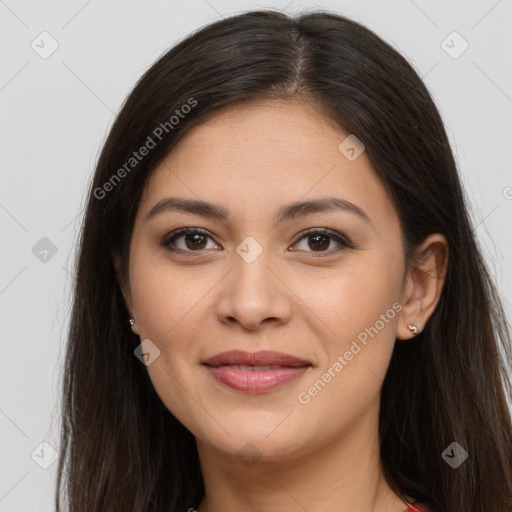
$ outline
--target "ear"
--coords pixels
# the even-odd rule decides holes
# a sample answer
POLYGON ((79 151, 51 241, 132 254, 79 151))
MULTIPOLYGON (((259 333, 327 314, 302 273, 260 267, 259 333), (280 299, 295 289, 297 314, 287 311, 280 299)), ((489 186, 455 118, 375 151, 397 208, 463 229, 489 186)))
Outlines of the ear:
POLYGON ((430 235, 417 247, 413 261, 408 270, 400 301, 403 307, 400 313, 396 337, 403 340, 412 338, 414 334, 409 330, 408 324, 416 325, 418 333, 422 331, 428 320, 434 311, 440 298, 445 280, 449 254, 449 247, 446 239, 442 234, 436 233, 430 235))
MULTIPOLYGON (((135 320, 135 316, 132 312, 132 300, 130 288, 129 283, 127 283, 123 275, 121 268, 121 258, 117 252, 112 252, 111 255, 112 262, 115 270, 118 283, 122 293, 124 299, 125 305, 129 313, 131 318, 135 320)), ((138 335, 139 333, 136 323, 130 327, 134 333, 138 335)))

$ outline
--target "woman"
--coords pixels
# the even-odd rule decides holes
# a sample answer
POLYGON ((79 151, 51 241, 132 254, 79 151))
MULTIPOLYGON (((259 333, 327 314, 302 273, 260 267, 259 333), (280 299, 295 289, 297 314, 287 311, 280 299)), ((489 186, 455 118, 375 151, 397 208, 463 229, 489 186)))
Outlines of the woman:
POLYGON ((440 115, 419 76, 400 54, 362 25, 330 12, 314 12, 292 18, 274 11, 256 11, 224 19, 197 31, 163 55, 142 77, 123 106, 103 147, 92 183, 81 236, 65 370, 61 453, 56 501, 58 510, 173 511, 290 510, 504 512, 512 510, 512 426, 506 398, 510 398, 510 336, 500 301, 476 243, 452 152, 440 115))

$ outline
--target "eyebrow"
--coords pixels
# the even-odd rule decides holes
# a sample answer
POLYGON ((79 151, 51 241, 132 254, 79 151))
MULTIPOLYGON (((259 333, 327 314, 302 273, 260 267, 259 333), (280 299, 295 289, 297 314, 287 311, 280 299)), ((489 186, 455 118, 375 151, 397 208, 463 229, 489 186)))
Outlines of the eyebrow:
MULTIPOLYGON (((297 202, 282 206, 278 211, 274 217, 274 223, 277 224, 290 220, 297 217, 313 213, 339 210, 355 214, 367 223, 371 223, 369 216, 358 206, 344 199, 333 197, 328 197, 313 200, 297 202)), ((229 210, 223 206, 199 200, 174 197, 168 197, 157 202, 146 216, 146 221, 164 212, 180 211, 218 220, 225 222, 229 217, 229 210)))

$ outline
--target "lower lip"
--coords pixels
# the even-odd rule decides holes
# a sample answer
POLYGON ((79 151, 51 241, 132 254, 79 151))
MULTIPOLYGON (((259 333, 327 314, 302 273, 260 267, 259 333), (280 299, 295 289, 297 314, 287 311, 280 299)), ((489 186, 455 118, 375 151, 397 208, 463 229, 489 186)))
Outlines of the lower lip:
POLYGON ((215 379, 221 383, 233 389, 254 394, 268 392, 286 384, 298 378, 308 370, 309 366, 301 367, 285 367, 273 370, 251 370, 243 371, 230 366, 224 366, 214 367, 205 365, 208 370, 215 379))

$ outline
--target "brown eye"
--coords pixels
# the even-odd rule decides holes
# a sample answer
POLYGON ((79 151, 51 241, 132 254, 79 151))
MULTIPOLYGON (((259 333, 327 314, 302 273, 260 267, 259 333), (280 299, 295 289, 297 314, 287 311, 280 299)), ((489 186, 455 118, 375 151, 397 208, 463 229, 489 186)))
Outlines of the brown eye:
POLYGON ((207 233, 201 230, 190 228, 184 228, 172 233, 171 235, 164 240, 163 245, 171 250, 179 252, 200 252, 206 248, 207 242, 210 237, 207 233))
POLYGON ((351 244, 341 234, 327 230, 310 230, 303 235, 295 244, 299 244, 302 240, 307 240, 307 248, 299 249, 308 252, 315 252, 319 253, 330 252, 328 253, 335 252, 342 249, 351 247, 351 244), (333 240, 339 246, 333 249, 329 249, 333 240))

